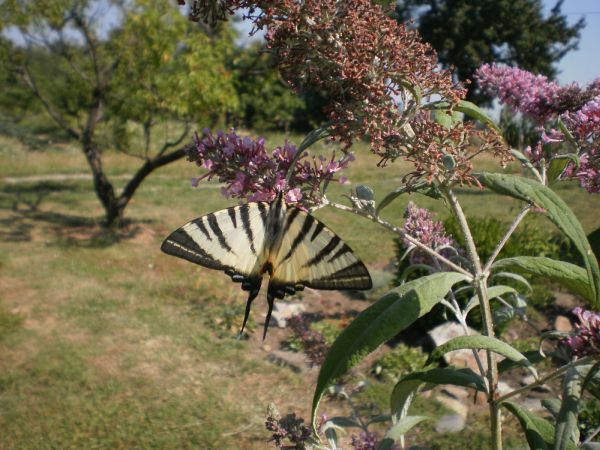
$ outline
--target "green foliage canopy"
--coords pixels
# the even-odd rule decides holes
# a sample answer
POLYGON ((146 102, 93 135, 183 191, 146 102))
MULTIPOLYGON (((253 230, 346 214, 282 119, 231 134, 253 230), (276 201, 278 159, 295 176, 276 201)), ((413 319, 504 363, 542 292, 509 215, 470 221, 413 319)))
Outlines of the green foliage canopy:
MULTIPOLYGON (((557 72, 555 65, 565 54, 577 47, 581 29, 585 26, 583 18, 570 27, 566 18, 561 12, 562 0, 557 2, 548 16, 544 18, 542 0, 401 0, 396 9, 397 19, 403 22, 416 17, 419 31, 425 40, 435 48, 442 64, 446 67, 454 67, 456 76, 461 80, 472 80, 474 71, 483 64, 496 62, 515 66, 553 78, 557 72)), ((476 90, 476 86, 472 83, 469 87, 468 99, 479 104, 490 100, 476 90)))

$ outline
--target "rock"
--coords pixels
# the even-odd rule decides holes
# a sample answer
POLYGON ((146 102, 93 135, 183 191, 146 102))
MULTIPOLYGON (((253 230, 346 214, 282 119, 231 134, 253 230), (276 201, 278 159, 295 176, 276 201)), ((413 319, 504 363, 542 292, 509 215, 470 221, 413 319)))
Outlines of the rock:
POLYGON ((569 311, 579 305, 577 299, 571 294, 563 292, 553 292, 555 299, 555 304, 559 307, 569 311))
POLYGON ((452 398, 447 395, 441 394, 443 395, 436 395, 435 399, 449 409, 453 411, 464 419, 466 419, 468 412, 468 405, 471 403, 466 399, 462 401, 452 398))
POLYGON ((457 414, 449 414, 441 417, 437 422, 435 428, 438 433, 454 433, 462 431, 465 427, 465 419, 461 415, 457 414))
POLYGON ((309 369, 304 353, 291 352, 275 350, 267 355, 266 359, 271 362, 282 367, 288 367, 293 371, 297 373, 301 373, 305 372, 309 369))
POLYGON ((531 412, 545 410, 541 402, 541 399, 528 397, 528 398, 523 399, 518 401, 518 403, 526 409, 531 412))
POLYGON ((554 327, 557 331, 564 332, 569 332, 573 330, 573 327, 570 321, 567 317, 560 315, 558 316, 557 316, 554 323, 554 327))
MULTIPOLYGON (((433 329, 428 332, 436 347, 441 345, 456 337, 465 335, 463 328, 458 323, 452 322, 447 322, 433 329)), ((444 356, 445 361, 450 365, 461 367, 466 367, 470 368, 477 373, 479 373, 479 368, 472 350, 468 349, 463 349, 447 353, 444 356)), ((484 351, 479 351, 478 354, 485 371, 487 368, 486 356, 484 351)), ((469 335, 479 335, 477 331, 469 328, 469 335)))
POLYGON ((271 321, 275 323, 279 328, 285 328, 287 325, 287 319, 288 319, 305 311, 305 305, 301 303, 297 302, 276 302, 272 312, 271 321))
POLYGON ((261 346, 261 349, 266 352, 268 353, 271 352, 272 349, 270 345, 266 344, 265 344, 261 346))
POLYGON ((497 388, 496 392, 501 396, 510 392, 514 390, 515 389, 508 384, 508 383, 502 381, 498 381, 497 388))

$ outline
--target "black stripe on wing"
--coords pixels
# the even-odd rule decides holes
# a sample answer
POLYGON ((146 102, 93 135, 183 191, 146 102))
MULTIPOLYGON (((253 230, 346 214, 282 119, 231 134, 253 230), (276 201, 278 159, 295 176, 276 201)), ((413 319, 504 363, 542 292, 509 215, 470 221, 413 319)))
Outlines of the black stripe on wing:
POLYGON ((333 273, 327 275, 321 278, 300 282, 305 286, 316 289, 329 290, 341 290, 345 289, 364 290, 372 288, 372 281, 369 273, 366 267, 362 261, 358 260, 350 265, 333 273))
POLYGON ((232 268, 225 265, 204 251, 185 230, 180 228, 169 235, 162 244, 161 249, 163 252, 181 258, 208 268, 220 270, 227 270, 232 268))

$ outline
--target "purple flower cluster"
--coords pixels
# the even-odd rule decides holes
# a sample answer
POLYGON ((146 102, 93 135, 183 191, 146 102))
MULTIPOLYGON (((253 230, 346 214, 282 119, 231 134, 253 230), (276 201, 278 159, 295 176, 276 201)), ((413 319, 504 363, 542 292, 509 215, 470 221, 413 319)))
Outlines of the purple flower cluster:
POLYGON ((351 444, 355 450, 375 450, 378 446, 380 442, 376 434, 369 432, 370 433, 361 432, 359 436, 352 436, 351 444))
MULTIPOLYGON (((329 160, 322 156, 309 160, 307 153, 303 154, 296 160, 293 174, 286 185, 286 177, 296 156, 297 150, 295 146, 286 141, 283 147, 276 147, 270 156, 265 147, 264 138, 253 139, 239 136, 233 131, 229 133, 219 132, 215 137, 209 130, 205 130, 201 140, 196 134, 196 145, 188 152, 188 159, 209 171, 205 174, 193 180, 193 184, 197 185, 201 179, 217 177, 226 186, 221 190, 226 197, 245 198, 251 201, 272 201, 279 192, 284 192, 286 201, 304 209, 319 204, 321 199, 320 189, 323 183, 333 179, 334 174, 347 167, 354 158, 352 154, 344 154, 340 159, 336 159, 334 154, 329 160)), ((344 182, 346 178, 340 177, 339 181, 344 182)))
POLYGON ((575 324, 575 329, 571 337, 568 338, 564 341, 574 356, 582 357, 585 356, 591 356, 600 357, 600 313, 584 310, 577 306, 572 312, 577 316, 579 323, 575 324))
MULTIPOLYGON (((455 247, 455 243, 452 237, 447 235, 444 226, 442 222, 433 220, 432 212, 424 208, 418 208, 413 202, 409 202, 404 216, 405 220, 403 228, 404 232, 426 245, 435 250, 439 249, 442 255, 447 257, 452 255, 453 251, 446 247, 455 247)), ((410 253, 410 264, 427 264, 432 265, 433 262, 432 257, 417 248, 410 253)), ((404 247, 409 248, 413 245, 408 241, 404 239, 404 247)))
POLYGON ((269 412, 265 424, 267 430, 272 432, 272 436, 269 442, 273 442, 277 448, 292 448, 298 450, 303 450, 307 448, 306 443, 310 438, 312 434, 310 428, 304 425, 304 419, 296 417, 296 413, 287 414, 285 417, 281 418, 276 410, 269 408, 269 412), (292 442, 293 446, 287 446, 286 441, 292 442))
MULTIPOLYGON (((541 125, 551 120, 560 119, 569 129, 577 144, 580 161, 578 168, 572 163, 563 174, 563 178, 571 178, 579 180, 581 186, 591 193, 600 193, 600 77, 586 87, 582 87, 575 83, 562 87, 544 77, 517 68, 493 65, 481 66, 475 75, 482 89, 498 97, 500 101, 534 120, 541 125)), ((529 147, 524 151, 535 164, 539 164, 544 156, 546 162, 552 158, 552 154, 543 155, 541 144, 560 144, 566 141, 564 134, 553 129, 546 131, 542 129, 540 143, 533 149, 529 147)))
POLYGON ((288 320, 288 325, 292 331, 301 342, 305 353, 313 364, 322 365, 328 352, 330 347, 325 341, 324 337, 319 333, 311 329, 309 318, 305 315, 295 315, 288 320))
POLYGON ((560 87, 557 83, 548 81, 547 77, 540 75, 535 75, 527 71, 512 67, 491 64, 481 66, 476 73, 476 78, 480 86, 489 94, 498 97, 502 103, 510 106, 515 110, 519 111, 541 123, 548 119, 557 113, 556 106, 562 93, 560 87))

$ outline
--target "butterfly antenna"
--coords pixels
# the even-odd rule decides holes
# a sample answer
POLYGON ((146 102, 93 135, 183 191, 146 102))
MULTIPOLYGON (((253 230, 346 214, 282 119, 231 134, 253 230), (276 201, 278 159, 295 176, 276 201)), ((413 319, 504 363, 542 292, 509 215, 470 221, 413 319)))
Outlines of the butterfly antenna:
POLYGON ((274 296, 269 293, 267 295, 268 306, 268 310, 264 326, 263 338, 263 342, 265 340, 270 321, 271 316, 274 305, 274 296))

